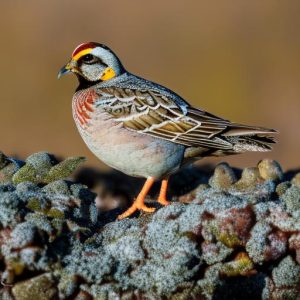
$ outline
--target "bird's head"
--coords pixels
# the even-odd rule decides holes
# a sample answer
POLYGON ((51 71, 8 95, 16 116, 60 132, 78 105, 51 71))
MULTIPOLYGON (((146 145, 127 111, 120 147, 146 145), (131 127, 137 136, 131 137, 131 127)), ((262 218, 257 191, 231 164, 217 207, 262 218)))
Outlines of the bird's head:
POLYGON ((71 59, 58 73, 58 78, 62 77, 61 76, 71 72, 77 75, 78 78, 81 83, 83 82, 91 84, 101 81, 109 80, 120 75, 125 72, 125 71, 120 61, 116 55, 106 46, 98 43, 92 42, 84 43, 76 47, 72 54, 71 59))

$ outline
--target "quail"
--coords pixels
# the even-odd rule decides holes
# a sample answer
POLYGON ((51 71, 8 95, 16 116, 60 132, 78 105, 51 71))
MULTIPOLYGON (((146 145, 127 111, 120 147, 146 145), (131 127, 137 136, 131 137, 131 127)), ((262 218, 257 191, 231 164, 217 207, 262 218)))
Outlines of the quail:
POLYGON ((145 198, 151 187, 156 180, 162 180, 158 201, 162 205, 169 204, 166 196, 169 176, 185 165, 205 157, 230 155, 251 151, 269 151, 275 141, 271 135, 277 131, 271 129, 234 123, 192 106, 174 92, 163 86, 132 74, 126 70, 119 59, 113 51, 105 45, 94 42, 89 42, 78 45, 73 52, 70 60, 59 72, 58 77, 71 72, 77 76, 79 85, 72 99, 72 110, 74 119, 80 134, 91 151, 106 164, 128 175, 146 178, 145 184, 133 203, 118 219, 126 218, 138 210, 153 212, 156 208, 148 207, 144 202, 145 198))

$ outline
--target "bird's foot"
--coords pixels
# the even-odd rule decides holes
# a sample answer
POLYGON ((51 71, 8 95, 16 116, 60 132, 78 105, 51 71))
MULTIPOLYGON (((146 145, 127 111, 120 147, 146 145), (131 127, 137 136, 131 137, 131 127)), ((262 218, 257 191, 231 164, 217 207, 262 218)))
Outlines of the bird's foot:
POLYGON ((159 197, 157 201, 159 201, 157 202, 164 206, 166 206, 170 204, 170 202, 165 198, 167 197, 159 197))
POLYGON ((130 207, 122 214, 118 216, 118 220, 121 220, 130 216, 138 210, 143 211, 149 213, 153 213, 155 210, 155 208, 146 206, 144 202, 144 199, 141 199, 137 198, 134 202, 131 207, 130 207))

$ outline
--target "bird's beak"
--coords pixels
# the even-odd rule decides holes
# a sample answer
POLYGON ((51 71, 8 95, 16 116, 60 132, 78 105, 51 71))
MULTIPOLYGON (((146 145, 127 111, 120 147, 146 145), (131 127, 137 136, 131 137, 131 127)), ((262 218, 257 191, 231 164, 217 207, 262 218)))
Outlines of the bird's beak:
POLYGON ((61 68, 58 74, 58 79, 64 75, 69 73, 72 72, 76 72, 77 68, 76 70, 77 63, 72 60, 70 62, 65 65, 65 66, 61 68))
POLYGON ((62 76, 71 72, 71 68, 69 63, 67 64, 61 68, 59 72, 58 73, 58 78, 59 80, 62 76))

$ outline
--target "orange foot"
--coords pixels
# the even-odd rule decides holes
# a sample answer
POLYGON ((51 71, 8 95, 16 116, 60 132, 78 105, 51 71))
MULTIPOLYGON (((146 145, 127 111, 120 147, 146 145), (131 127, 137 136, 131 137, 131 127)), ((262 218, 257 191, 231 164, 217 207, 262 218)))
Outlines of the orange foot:
POLYGON ((127 209, 124 213, 118 216, 119 221, 120 220, 130 216, 131 215, 135 212, 135 211, 140 210, 151 213, 155 211, 155 208, 151 208, 146 206, 144 202, 145 198, 151 187, 155 181, 155 178, 153 177, 149 177, 146 181, 141 191, 134 202, 131 207, 127 209))
MULTIPOLYGON (((146 212, 151 213, 155 211, 155 208, 151 208, 146 206, 144 202, 145 198, 151 187, 155 181, 155 177, 149 177, 146 181, 141 191, 136 199, 130 208, 129 208, 122 214, 118 216, 119 221, 120 220, 130 216, 131 215, 138 210, 141 210, 146 212)), ((168 184, 168 179, 163 179, 162 182, 160 191, 158 199, 158 201, 161 205, 165 206, 170 204, 166 197, 168 184)))
POLYGON ((167 193, 168 179, 166 179, 162 180, 162 182, 161 187, 158 199, 158 201, 161 205, 165 206, 170 204, 170 203, 167 199, 166 195, 167 193))

